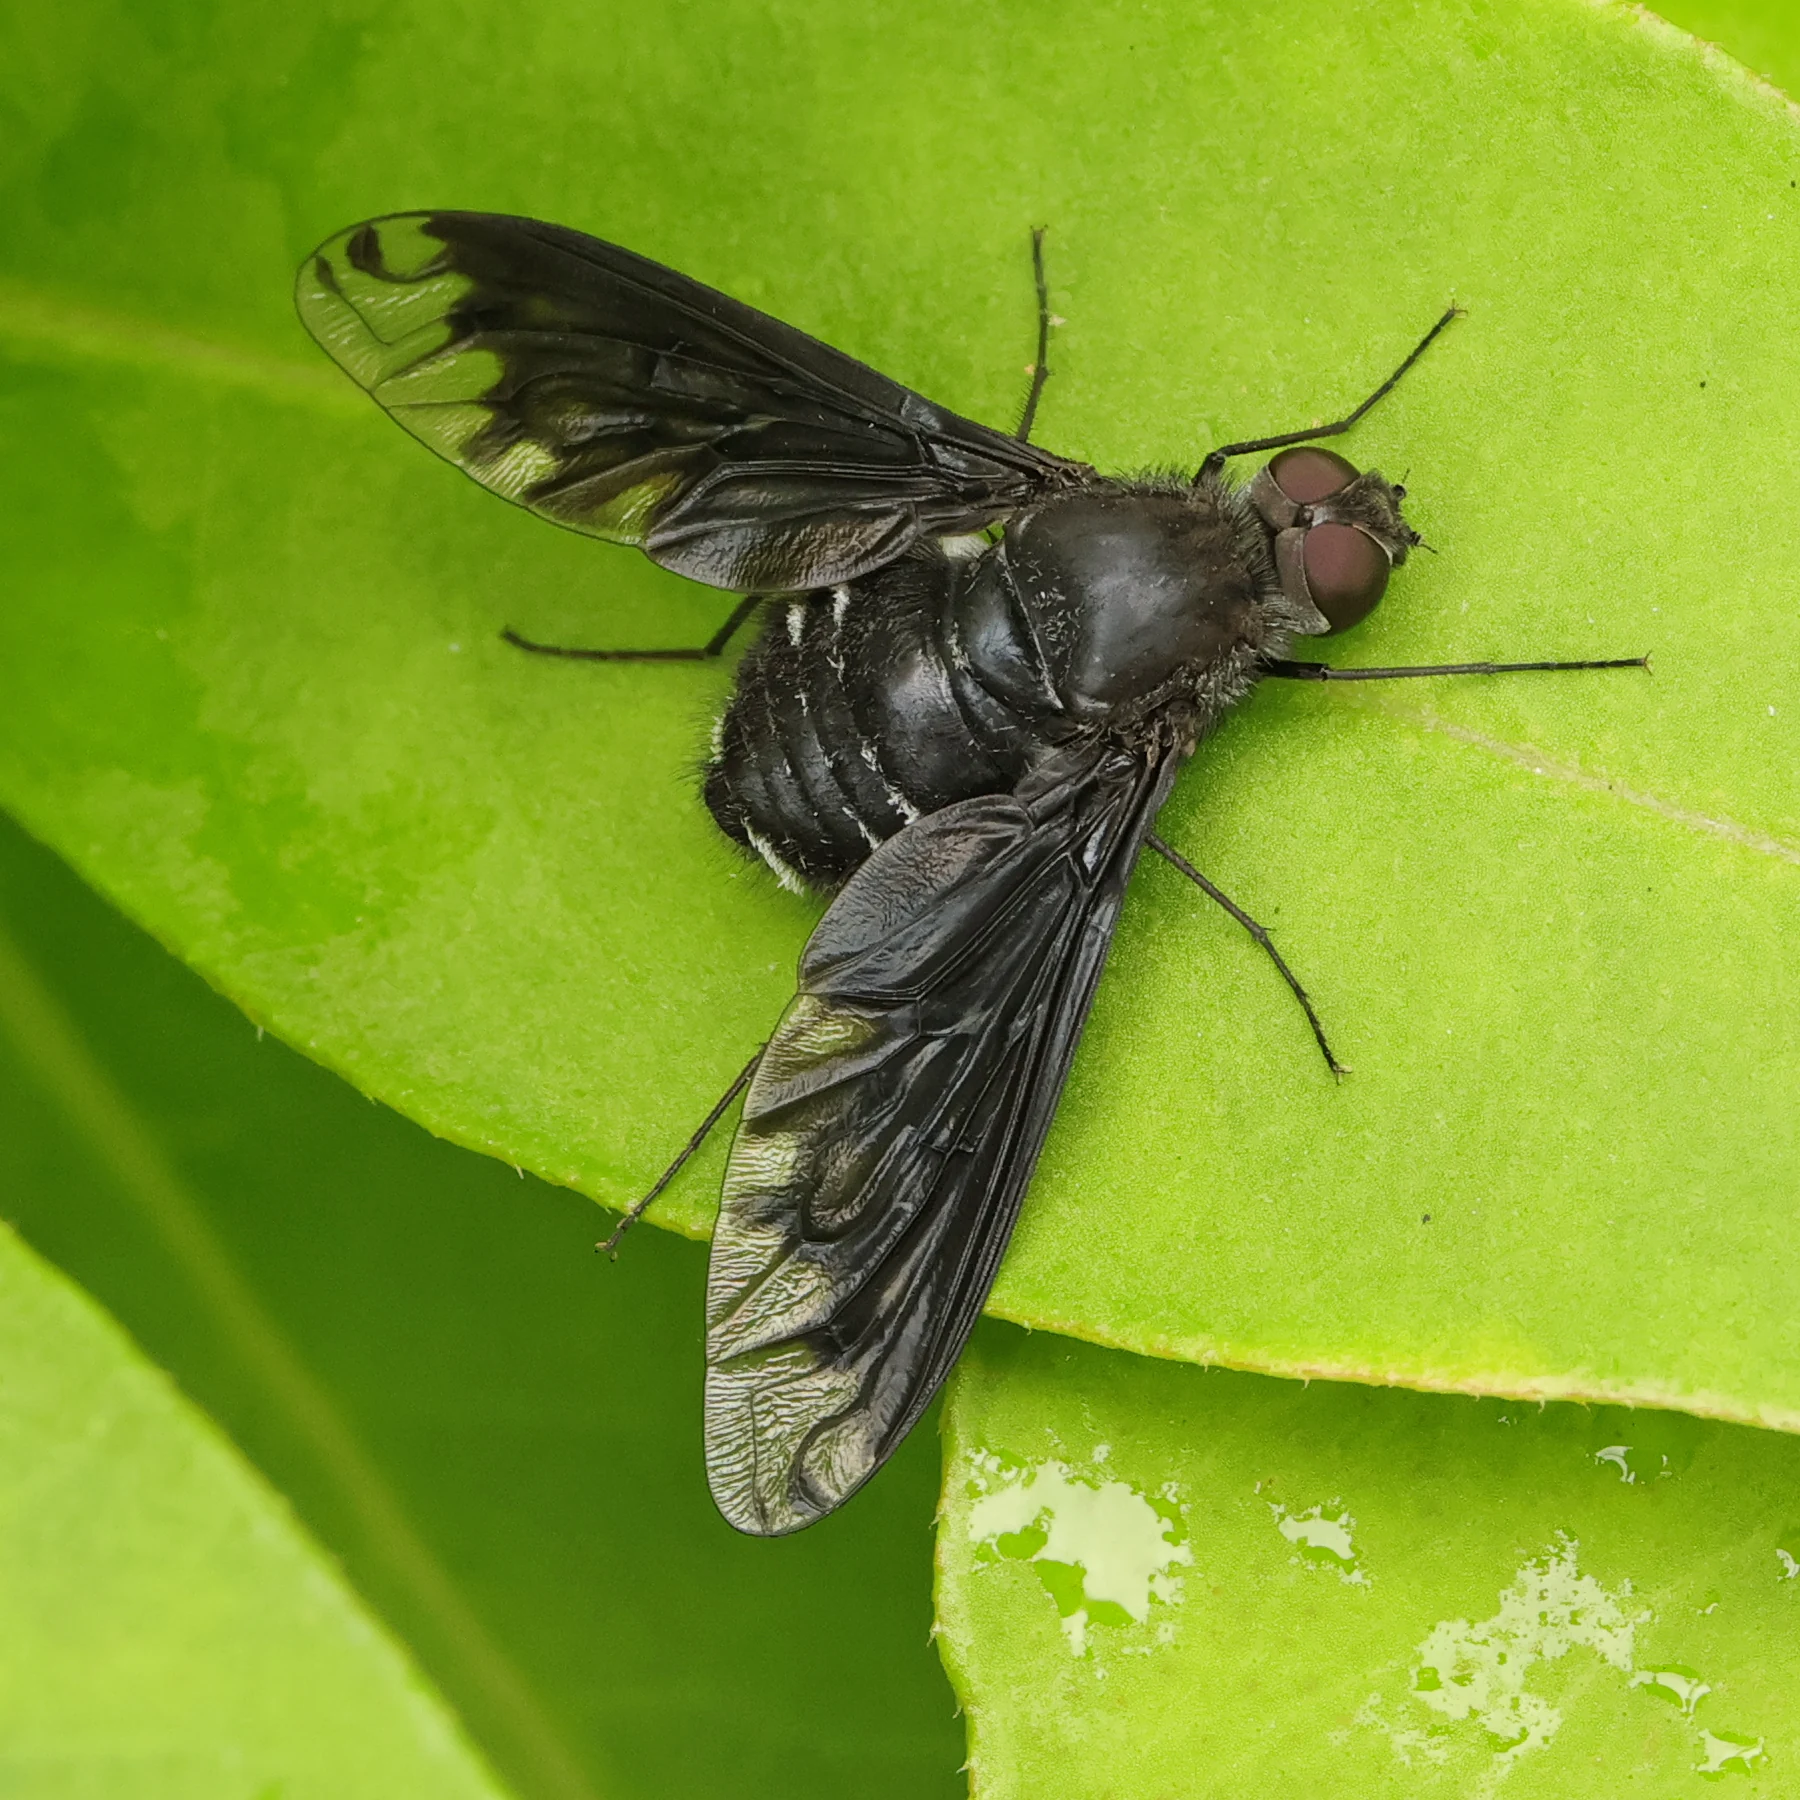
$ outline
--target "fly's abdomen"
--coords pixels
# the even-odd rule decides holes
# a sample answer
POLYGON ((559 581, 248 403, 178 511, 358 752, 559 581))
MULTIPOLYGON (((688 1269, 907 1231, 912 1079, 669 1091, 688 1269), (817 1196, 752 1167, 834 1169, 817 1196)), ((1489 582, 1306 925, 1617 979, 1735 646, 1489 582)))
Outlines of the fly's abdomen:
POLYGON ((950 608, 964 568, 939 554, 913 555, 854 583, 771 606, 765 633, 740 664, 736 690, 716 730, 705 782, 705 802, 726 834, 761 857, 785 885, 838 886, 879 845, 912 819, 972 795, 1009 790, 1023 774, 1034 741, 1024 720, 988 692, 959 653, 950 608))

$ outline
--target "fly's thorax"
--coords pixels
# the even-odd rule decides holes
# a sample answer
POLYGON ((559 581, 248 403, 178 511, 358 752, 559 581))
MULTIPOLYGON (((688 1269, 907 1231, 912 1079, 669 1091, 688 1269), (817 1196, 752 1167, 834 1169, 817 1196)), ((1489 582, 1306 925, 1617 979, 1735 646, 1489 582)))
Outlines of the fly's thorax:
POLYGON ((1238 688, 1262 655, 1279 653, 1295 623, 1283 598, 1264 527, 1242 498, 1219 482, 1192 485, 1148 482, 1100 484, 1039 506, 1011 521, 996 548, 973 567, 956 602, 961 649, 985 685, 1025 714, 1058 715, 1082 725, 1104 724, 1166 698, 1238 688))

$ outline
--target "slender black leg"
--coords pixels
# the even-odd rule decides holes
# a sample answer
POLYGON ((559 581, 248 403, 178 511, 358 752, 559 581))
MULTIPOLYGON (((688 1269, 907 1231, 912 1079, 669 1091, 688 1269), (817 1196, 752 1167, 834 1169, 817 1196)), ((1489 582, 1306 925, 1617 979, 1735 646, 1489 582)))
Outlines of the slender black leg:
POLYGON ((1032 383, 1016 437, 1023 442, 1029 441, 1041 395, 1050 373, 1047 361, 1048 340, 1051 320, 1043 252, 1044 226, 1032 230, 1032 252, 1038 311, 1037 353, 1032 369, 1032 383))
POLYGON ((1461 309, 1453 303, 1390 376, 1346 417, 1328 424, 1230 444, 1216 448, 1207 455, 1196 478, 1196 483, 1216 474, 1228 458, 1241 454, 1270 450, 1341 434, 1347 431, 1394 388, 1453 319, 1461 315, 1461 309))
POLYGON ((712 1108, 692 1136, 651 1188, 623 1217, 608 1239, 596 1245, 596 1249, 616 1260, 618 1246, 626 1233, 662 1194, 689 1160, 696 1154, 732 1102, 750 1082, 765 1047, 759 1049, 712 1108))
POLYGON ((1261 672, 1271 677, 1312 681, 1361 681, 1453 675, 1492 675, 1520 672, 1594 670, 1622 668, 1651 669, 1650 655, 1635 658, 1579 661, 1545 661, 1510 663, 1472 663, 1385 668, 1343 669, 1320 663, 1271 658, 1261 665, 1261 672))
POLYGON ((1267 954, 1302 1007, 1317 1043, 1332 1073, 1340 1079, 1351 1071, 1336 1059, 1309 996, 1275 946, 1266 928, 1233 902, 1227 895, 1156 834, 1151 834, 1147 840, 1148 846, 1196 884, 1244 927, 1267 954))
POLYGON ((716 634, 702 647, 655 650, 607 650, 547 645, 527 639, 508 626, 501 633, 503 640, 517 648, 536 654, 573 659, 604 661, 701 661, 718 657, 738 630, 762 602, 763 596, 751 595, 743 598, 716 634))

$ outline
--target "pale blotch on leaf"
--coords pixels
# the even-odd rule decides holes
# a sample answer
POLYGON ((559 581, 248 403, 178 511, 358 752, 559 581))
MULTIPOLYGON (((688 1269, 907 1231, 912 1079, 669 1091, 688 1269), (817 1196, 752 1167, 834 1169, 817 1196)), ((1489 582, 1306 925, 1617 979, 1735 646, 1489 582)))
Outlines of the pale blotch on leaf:
POLYGON ((1778 1580, 1790 1581, 1800 1577, 1800 1527, 1790 1526, 1781 1535, 1774 1551, 1779 1567, 1778 1580))
MULTIPOLYGON (((1149 1497, 1126 1482, 1076 1474, 1058 1460, 1024 1467, 985 1452, 974 1457, 978 1490, 970 1510, 970 1539, 1000 1558, 1033 1562, 1045 1589, 1055 1601, 1072 1654, 1085 1656, 1092 1625, 1128 1626, 1147 1622, 1153 1604, 1177 1605, 1182 1597, 1182 1578, 1175 1570, 1194 1561, 1177 1506, 1166 1496, 1149 1497)), ((1157 1631, 1158 1642, 1172 1641, 1173 1626, 1165 1622, 1157 1631)))
POLYGON ((1766 1765, 1768 1760, 1762 1738, 1753 1739, 1730 1733, 1717 1734, 1704 1730, 1701 1734, 1702 1761, 1694 1765, 1696 1772, 1707 1778, 1720 1779, 1729 1774, 1749 1774, 1766 1765))
POLYGON ((1311 1567, 1329 1569, 1349 1585, 1368 1586, 1369 1575, 1359 1567, 1352 1536, 1357 1521, 1335 1501, 1330 1510, 1319 1504, 1304 1513, 1291 1513, 1279 1503, 1269 1503, 1280 1534, 1299 1551, 1294 1560, 1311 1567))
POLYGON ((1501 1596, 1493 1616, 1475 1624, 1463 1619, 1440 1621, 1418 1648, 1412 1691, 1416 1701, 1450 1721, 1476 1720, 1495 1741, 1494 1755, 1513 1760, 1548 1743, 1563 1723, 1562 1710, 1527 1687, 1535 1669, 1584 1649, 1627 1676, 1633 1672, 1635 1628, 1651 1616, 1647 1609, 1631 1609, 1629 1581, 1614 1592, 1577 1568, 1578 1543, 1564 1536, 1547 1555, 1527 1562, 1501 1596))
MULTIPOLYGON (((1478 1789, 1485 1794, 1524 1756, 1547 1745, 1564 1723, 1563 1710, 1530 1687, 1539 1668, 1582 1650, 1624 1675, 1627 1685, 1675 1706, 1687 1720, 1714 1689, 1695 1668, 1681 1664, 1636 1666, 1636 1629, 1655 1617, 1649 1608, 1632 1606, 1633 1586, 1627 1579, 1613 1589, 1578 1569, 1579 1542, 1561 1533, 1547 1554, 1528 1560, 1503 1592, 1494 1615, 1475 1624, 1463 1619, 1440 1621, 1417 1648, 1409 1698, 1434 1716, 1419 1730, 1416 1719, 1394 1722, 1383 1694, 1370 1695, 1355 1722, 1386 1731, 1396 1755, 1404 1765, 1445 1764, 1458 1749, 1484 1756, 1489 1773, 1478 1789), (1454 1729, 1464 1723, 1479 1726, 1485 1735, 1477 1744, 1454 1729)), ((1715 1777, 1748 1770, 1765 1756, 1761 1739, 1699 1729, 1697 1772, 1715 1777)), ((1567 1691, 1578 1694, 1588 1690, 1579 1682, 1567 1691)))
POLYGON ((1668 1456, 1642 1450, 1626 1444, 1605 1446, 1594 1453, 1595 1462, 1617 1468, 1621 1483, 1635 1486, 1644 1480, 1670 1477, 1673 1473, 1668 1456))
POLYGON ((1692 1717, 1700 1700, 1713 1691, 1711 1685, 1701 1679, 1697 1671, 1684 1665, 1672 1665, 1664 1667, 1641 1669, 1631 1677, 1631 1687, 1645 1687, 1677 1704, 1685 1716, 1692 1717))
POLYGON ((1594 1454, 1596 1462, 1609 1464, 1620 1470, 1620 1480, 1628 1484, 1633 1483, 1635 1478, 1628 1461, 1629 1446, 1615 1445, 1597 1450, 1594 1454))

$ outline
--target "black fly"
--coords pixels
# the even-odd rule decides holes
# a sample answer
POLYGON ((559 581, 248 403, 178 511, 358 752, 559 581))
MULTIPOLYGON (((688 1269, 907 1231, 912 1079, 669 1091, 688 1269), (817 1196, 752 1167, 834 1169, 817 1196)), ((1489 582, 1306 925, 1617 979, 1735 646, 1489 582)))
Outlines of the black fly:
POLYGON ((995 1276, 1084 1024, 1137 855, 1148 843, 1256 933, 1300 999, 1332 1069, 1339 1069, 1306 996, 1259 926, 1152 833, 1177 770, 1223 713, 1266 675, 1319 679, 1488 671, 1491 666, 1339 671, 1286 660, 1292 639, 1341 631, 1366 616, 1418 538, 1402 517, 1403 489, 1310 442, 1345 431, 1393 386, 1455 314, 1448 311, 1388 381, 1343 421, 1215 449, 1192 478, 1113 479, 1026 441, 1045 375, 1048 315, 1039 257, 1040 350, 1021 432, 1011 437, 951 413, 803 333, 632 253, 566 229, 511 217, 436 212, 371 220, 334 237, 302 265, 297 305, 316 340, 407 430, 487 487, 562 526, 641 549, 663 567, 748 596, 707 646, 683 652, 555 652, 617 659, 714 656, 759 605, 768 614, 716 733, 704 797, 720 827, 786 882, 836 895, 801 957, 798 992, 769 1041, 696 1137, 747 1084, 712 1248, 708 1293, 707 1459, 713 1494, 729 1522, 759 1536, 801 1529, 845 1501, 891 1454, 957 1359, 995 1276), (1279 451, 1243 488, 1222 478, 1230 456, 1279 451))

